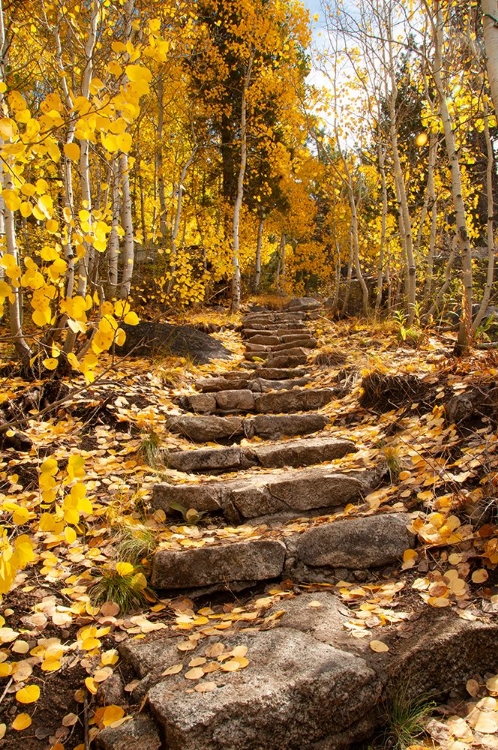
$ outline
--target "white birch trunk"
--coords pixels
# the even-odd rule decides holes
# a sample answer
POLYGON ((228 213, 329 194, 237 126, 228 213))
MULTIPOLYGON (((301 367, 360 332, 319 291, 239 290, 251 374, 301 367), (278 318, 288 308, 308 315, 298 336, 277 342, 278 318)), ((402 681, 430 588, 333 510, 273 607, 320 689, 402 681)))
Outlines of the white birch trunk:
POLYGON ((462 281, 463 287, 462 314, 455 351, 456 356, 464 353, 470 347, 472 336, 472 264, 470 240, 468 235, 466 211, 462 193, 462 186, 459 161, 450 113, 448 108, 445 88, 441 77, 444 27, 444 21, 440 0, 434 0, 434 16, 433 31, 435 51, 432 74, 438 95, 440 115, 442 120, 445 139, 445 144, 451 172, 451 189, 452 199, 455 211, 455 218, 458 241, 462 265, 462 281))
POLYGON ((261 277, 261 262, 262 246, 264 226, 265 222, 265 217, 263 213, 259 219, 258 227, 255 264, 255 274, 253 290, 254 294, 258 294, 261 277))
POLYGON ((232 286, 232 310, 235 312, 239 310, 241 299, 240 241, 239 240, 240 218, 244 192, 244 183, 247 161, 247 97, 251 79, 252 69, 254 58, 254 50, 251 49, 243 84, 241 107, 240 134, 240 159, 236 198, 233 212, 232 235, 232 263, 233 267, 232 286))
MULTIPOLYGON (((9 326, 17 356, 24 365, 29 365, 31 350, 23 334, 22 315, 22 297, 20 287, 14 291, 14 302, 8 302, 9 326)), ((17 266, 20 262, 17 243, 14 212, 7 208, 2 197, 0 195, 0 238, 3 242, 3 248, 5 252, 13 257, 17 266)), ((0 82, 4 82, 6 57, 8 53, 8 42, 6 35, 2 0, 0 1, 0 82)), ((8 162, 4 162, 5 157, 0 160, 0 181, 4 189, 14 189, 11 179, 11 173, 8 162)), ((0 92, 0 108, 3 109, 4 95, 0 92)), ((0 139, 0 150, 4 141, 0 139)))
POLYGON ((496 115, 498 116, 498 0, 481 0, 481 8, 483 20, 483 25, 484 39, 486 54, 486 62, 491 94, 496 115))

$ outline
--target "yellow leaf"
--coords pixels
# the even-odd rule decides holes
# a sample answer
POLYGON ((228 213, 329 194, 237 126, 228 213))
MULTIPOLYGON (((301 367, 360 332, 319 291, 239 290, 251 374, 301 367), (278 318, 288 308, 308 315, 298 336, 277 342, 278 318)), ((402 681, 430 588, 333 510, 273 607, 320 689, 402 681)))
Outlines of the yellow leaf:
POLYGON ((389 647, 383 642, 379 640, 372 640, 369 644, 371 650, 377 653, 380 653, 389 651, 389 647))
POLYGON ((12 517, 12 521, 17 525, 23 525, 28 521, 29 517, 29 511, 25 507, 19 506, 15 510, 12 517))
POLYGON ((133 82, 137 82, 144 81, 148 83, 152 80, 152 75, 149 69, 143 66, 139 65, 128 65, 125 69, 125 73, 129 80, 133 82))
POLYGON ((22 688, 16 692, 16 700, 23 704, 28 704, 36 702, 40 696, 40 689, 38 685, 31 684, 22 688))
POLYGON ((474 571, 472 575, 472 581, 475 583, 482 583, 486 581, 489 577, 488 573, 485 569, 481 569, 474 571))
POLYGON ((134 571, 134 567, 131 563, 125 562, 118 562, 116 565, 116 572, 121 576, 126 576, 131 575, 134 571))
POLYGON ((135 326, 133 325, 138 325, 140 321, 136 313, 132 311, 126 314, 124 318, 124 323, 130 325, 135 326))
POLYGON ((132 145, 132 137, 130 133, 125 132, 120 134, 115 137, 117 148, 124 153, 129 153, 132 145))
POLYGON ((101 645, 101 641, 97 638, 89 637, 90 638, 86 638, 82 643, 82 647, 81 645, 82 650, 89 651, 99 647, 101 645))
POLYGON ((11 211, 15 211, 19 209, 22 202, 19 196, 16 191, 9 189, 4 189, 2 195, 6 208, 11 211))
POLYGON ((85 685, 90 693, 93 695, 97 694, 98 687, 96 683, 94 681, 92 677, 87 677, 85 680, 85 685))
POLYGON ((80 149, 79 144, 72 142, 64 144, 64 152, 65 156, 71 160, 71 161, 78 162, 80 157, 80 149))
POLYGON ((199 683, 195 685, 194 690, 201 693, 213 691, 217 689, 217 686, 215 682, 211 681, 207 681, 205 682, 199 683))
POLYGON ((57 671, 61 668, 61 664, 60 660, 56 659, 47 659, 42 662, 41 667, 42 671, 48 672, 52 672, 57 671))
POLYGON ((51 357, 43 360, 43 364, 46 369, 51 370, 55 370, 58 366, 59 360, 55 358, 51 357))
POLYGON ((161 673, 161 677, 169 677, 169 675, 174 674, 178 674, 182 671, 183 667, 183 664, 173 664, 162 672, 161 673))
POLYGON ((30 715, 26 713, 18 714, 12 723, 12 728, 17 731, 21 731, 27 728, 32 724, 32 720, 30 715))
POLYGON ((196 680, 201 678, 204 676, 204 672, 202 668, 198 667, 196 667, 187 671, 184 676, 187 679, 192 680, 196 680))
POLYGON ((102 722, 105 727, 109 726, 120 719, 126 714, 123 708, 117 705, 110 705, 105 708, 104 713, 102 718, 102 722))
POLYGON ((70 527, 71 526, 66 526, 64 530, 64 534, 66 543, 70 545, 71 544, 76 540, 77 536, 75 531, 74 528, 70 527))

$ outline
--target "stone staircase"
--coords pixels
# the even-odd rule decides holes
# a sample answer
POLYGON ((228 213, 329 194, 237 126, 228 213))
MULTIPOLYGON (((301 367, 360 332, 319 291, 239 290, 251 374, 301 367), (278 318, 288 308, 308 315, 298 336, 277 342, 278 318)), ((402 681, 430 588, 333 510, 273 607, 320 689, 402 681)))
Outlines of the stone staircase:
POLYGON ((154 510, 165 510, 169 522, 181 509, 207 515, 214 531, 199 543, 184 547, 168 543, 159 547, 152 560, 151 585, 169 595, 206 596, 290 578, 294 584, 316 582, 331 588, 286 599, 268 612, 262 626, 229 631, 221 644, 210 628, 187 647, 178 644, 182 633, 161 631, 148 639, 123 643, 120 654, 140 679, 131 699, 149 710, 117 728, 106 728, 96 740, 102 750, 337 750, 369 735, 379 721, 379 702, 389 686, 408 682, 414 697, 428 689, 444 691, 473 673, 498 668, 497 625, 460 620, 449 613, 430 611, 400 639, 395 632, 390 655, 374 653, 365 642, 349 637, 343 626, 352 613, 333 592, 333 583, 377 580, 415 544, 408 513, 396 512, 333 519, 349 503, 358 503, 383 480, 382 468, 359 471, 341 470, 340 461, 357 450, 354 441, 334 436, 327 428, 330 419, 318 411, 336 397, 335 389, 314 387, 309 359, 318 342, 312 326, 321 313, 318 302, 306 298, 291 301, 284 311, 253 311, 243 318, 244 361, 239 370, 197 380, 196 391, 178 401, 185 413, 169 418, 169 430, 190 440, 193 447, 168 453, 168 468, 181 473, 155 486, 152 499, 154 510), (181 672, 192 665, 204 665, 210 689, 194 689, 181 672), (223 670, 224 659, 243 658, 241 648, 248 650, 248 669, 223 670))

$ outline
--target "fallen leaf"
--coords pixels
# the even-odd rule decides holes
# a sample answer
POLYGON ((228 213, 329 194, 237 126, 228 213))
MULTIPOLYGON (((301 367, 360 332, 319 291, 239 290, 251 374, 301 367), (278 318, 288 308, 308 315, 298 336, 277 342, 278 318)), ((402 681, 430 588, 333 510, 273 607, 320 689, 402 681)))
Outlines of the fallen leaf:
POLYGON ((380 653, 389 651, 389 647, 383 642, 379 640, 374 640, 369 643, 371 650, 377 653, 380 653))
POLYGON ((207 682, 198 683, 194 688, 194 690, 201 693, 214 691, 217 687, 216 683, 211 681, 205 681, 207 682))
POLYGON ((29 727, 32 723, 32 719, 30 715, 26 713, 18 714, 12 723, 12 728, 17 731, 21 731, 29 727))
POLYGON ((187 679, 191 680, 195 680, 199 679, 204 676, 204 672, 202 668, 200 667, 195 667, 186 672, 184 676, 187 679))

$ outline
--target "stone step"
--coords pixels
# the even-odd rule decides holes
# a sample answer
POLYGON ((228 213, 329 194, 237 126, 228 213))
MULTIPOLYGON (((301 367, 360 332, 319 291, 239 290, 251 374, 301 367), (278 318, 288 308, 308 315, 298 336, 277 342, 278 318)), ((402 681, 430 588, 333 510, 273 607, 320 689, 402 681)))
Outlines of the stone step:
POLYGON ((296 750, 345 750, 372 736, 385 720, 385 707, 394 695, 403 695, 407 705, 427 700, 427 694, 445 695, 467 683, 474 675, 495 674, 498 669, 498 623, 496 619, 467 621, 448 609, 425 608, 415 620, 395 626, 371 628, 371 638, 359 639, 346 635, 349 623, 358 616, 332 590, 302 592, 299 596, 289 590, 267 611, 250 604, 254 627, 239 630, 233 627, 216 634, 216 624, 224 624, 221 613, 213 612, 206 628, 199 624, 187 651, 180 648, 183 639, 179 632, 166 628, 145 639, 131 638, 119 645, 121 661, 139 680, 131 696, 134 703, 144 706, 143 711, 123 723, 106 727, 95 739, 98 750, 296 750), (227 672, 221 664, 247 651, 246 667, 227 672), (369 646, 370 639, 382 639, 390 651, 376 654, 369 646), (184 678, 194 660, 202 666, 198 681, 184 678), (165 669, 177 664, 176 674, 164 675, 165 669), (201 687, 210 681, 209 689, 201 687))
POLYGON ((310 349, 314 349, 317 345, 317 339, 310 337, 305 338, 301 338, 281 343, 271 344, 252 343, 248 342, 246 343, 245 348, 246 352, 257 352, 255 353, 264 352, 275 352, 273 353, 286 352, 297 348, 310 349))
POLYGON ((289 352, 269 356, 265 362, 265 367, 272 369, 277 369, 298 368, 307 364, 308 360, 307 354, 304 352, 301 354, 292 354, 289 352))
POLYGON ((253 412, 269 414, 275 414, 316 410, 322 408, 334 397, 335 393, 334 389, 301 389, 273 391, 265 393, 258 393, 248 389, 236 389, 210 393, 193 394, 182 399, 182 403, 187 410, 200 414, 229 413, 253 412))
POLYGON ((244 437, 252 438, 258 436, 264 439, 276 439, 281 437, 308 434, 322 430, 330 420, 327 416, 319 414, 294 414, 292 415, 262 415, 246 418, 231 416, 225 417, 214 415, 191 416, 187 415, 170 417, 167 421, 167 427, 172 433, 181 435, 197 443, 221 441, 236 442, 244 437))
POLYGON ((222 448, 205 448, 183 451, 169 452, 167 458, 168 468, 188 473, 198 472, 203 473, 231 471, 257 466, 268 468, 301 467, 335 460, 357 450, 353 442, 348 440, 334 438, 323 437, 303 439, 274 444, 247 446, 234 446, 222 448))
POLYGON ((262 324, 258 324, 250 328, 243 328, 241 331, 242 338, 249 338, 256 335, 272 335, 279 336, 291 334, 301 334, 304 332, 309 331, 309 327, 304 323, 291 323, 286 325, 282 324, 278 327, 277 324, 268 327, 262 324))
POLYGON ((271 380, 288 380, 290 379, 304 377, 308 372, 304 369, 298 369, 297 366, 289 368, 287 367, 278 368, 273 366, 271 368, 265 365, 258 368, 255 372, 261 378, 271 380))
POLYGON ((261 581, 273 579, 285 574, 295 580, 304 580, 308 573, 318 569, 326 579, 327 572, 333 578, 336 569, 364 570, 383 567, 401 561, 405 550, 413 546, 416 537, 407 528, 411 519, 408 513, 390 513, 379 515, 345 519, 313 526, 302 533, 285 534, 285 527, 260 532, 255 526, 254 535, 242 541, 236 534, 220 539, 210 535, 211 542, 204 545, 179 549, 171 548, 172 542, 166 542, 153 555, 151 587, 164 590, 185 590, 261 581))
POLYGON ((263 312, 251 313, 244 316, 242 322, 242 328, 248 327, 248 324, 254 324, 265 325, 269 324, 282 323, 286 324, 291 323, 302 323, 305 319, 305 312, 286 312, 269 311, 263 312))
MULTIPOLYGON (((267 392, 273 390, 290 389, 307 385, 311 379, 310 377, 304 377, 287 380, 271 380, 260 377, 249 378, 241 375, 239 380, 233 379, 228 380, 221 376, 217 377, 203 378, 196 381, 196 388, 203 393, 214 393, 227 390, 246 389, 250 390, 256 393, 261 392, 267 392)), ((292 371, 294 375, 296 371, 292 371)))
POLYGON ((354 500, 358 500, 374 488, 379 482, 379 472, 342 473, 334 467, 319 466, 306 469, 288 469, 282 473, 263 472, 251 474, 240 479, 203 481, 197 484, 158 483, 153 489, 152 504, 155 510, 162 509, 168 514, 176 503, 199 512, 222 513, 231 524, 251 519, 281 514, 297 517, 303 513, 312 512, 316 514, 340 507, 354 500))
POLYGON ((304 350, 300 349, 292 349, 285 352, 277 353, 270 353, 266 352, 254 353, 246 352, 244 357, 247 361, 254 362, 263 361, 266 367, 271 368, 283 369, 295 367, 300 367, 307 364, 308 356, 304 350))

